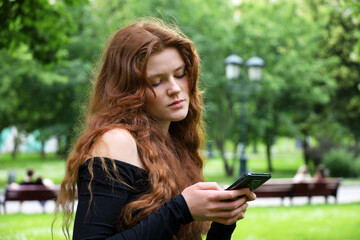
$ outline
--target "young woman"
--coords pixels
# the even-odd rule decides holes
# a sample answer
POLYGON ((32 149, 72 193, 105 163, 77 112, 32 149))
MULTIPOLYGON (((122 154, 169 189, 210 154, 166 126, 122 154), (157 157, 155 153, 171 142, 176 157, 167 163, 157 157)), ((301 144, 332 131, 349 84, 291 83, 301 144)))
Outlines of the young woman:
POLYGON ((201 234, 207 234, 207 239, 230 239, 235 226, 236 221, 243 218, 249 201, 255 199, 255 195, 246 188, 232 191, 225 191, 215 183, 205 183, 202 175, 203 161, 199 152, 203 139, 201 112, 202 104, 201 95, 197 87, 199 66, 199 59, 192 42, 178 30, 165 25, 158 21, 135 22, 119 30, 111 39, 103 56, 102 66, 95 83, 88 111, 86 125, 67 161, 67 171, 61 186, 61 192, 58 198, 57 206, 65 212, 64 226, 68 233, 72 217, 76 191, 78 191, 78 202, 72 239, 201 239, 201 234), (208 221, 213 221, 209 231, 208 221))

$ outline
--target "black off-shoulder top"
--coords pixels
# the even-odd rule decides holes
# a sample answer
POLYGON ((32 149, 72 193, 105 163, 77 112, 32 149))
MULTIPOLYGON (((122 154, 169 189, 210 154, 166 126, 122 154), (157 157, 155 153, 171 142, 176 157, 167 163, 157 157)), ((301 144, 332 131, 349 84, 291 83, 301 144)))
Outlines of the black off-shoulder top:
MULTIPOLYGON (((191 223, 193 219, 185 200, 181 194, 180 194, 166 202, 158 211, 152 214, 133 227, 122 232, 117 232, 116 227, 117 218, 126 204, 134 200, 149 190, 148 172, 138 167, 121 161, 115 160, 116 168, 121 178, 126 184, 116 181, 110 179, 102 167, 100 158, 94 157, 93 170, 94 177, 91 185, 92 193, 92 200, 89 208, 90 197, 90 193, 87 186, 92 178, 88 169, 89 161, 81 165, 79 169, 78 190, 78 204, 76 212, 73 235, 74 240, 101 240, 105 239, 110 240, 149 240, 172 239, 172 237, 179 229, 182 224, 191 223)), ((235 224, 228 226, 216 223, 212 223, 211 228, 208 233, 207 240, 213 240, 231 239, 231 234, 235 228, 235 224)), ((111 175, 115 176, 114 170, 110 159, 104 158, 106 164, 111 175)))

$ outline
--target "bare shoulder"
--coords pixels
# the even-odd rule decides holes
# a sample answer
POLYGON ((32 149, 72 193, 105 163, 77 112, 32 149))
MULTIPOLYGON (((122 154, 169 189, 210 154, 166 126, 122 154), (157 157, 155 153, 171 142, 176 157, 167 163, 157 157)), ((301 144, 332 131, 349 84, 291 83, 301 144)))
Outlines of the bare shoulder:
POLYGON ((91 153, 92 157, 98 156, 102 157, 106 157, 125 162, 139 167, 144 169, 144 167, 138 156, 136 141, 133 137, 127 130, 123 129, 116 128, 105 132, 98 142, 96 142, 93 149, 91 153))
POLYGON ((119 141, 122 143, 135 144, 135 141, 132 135, 127 130, 118 128, 113 128, 115 129, 112 129, 103 134, 102 139, 102 140, 107 141, 119 141))

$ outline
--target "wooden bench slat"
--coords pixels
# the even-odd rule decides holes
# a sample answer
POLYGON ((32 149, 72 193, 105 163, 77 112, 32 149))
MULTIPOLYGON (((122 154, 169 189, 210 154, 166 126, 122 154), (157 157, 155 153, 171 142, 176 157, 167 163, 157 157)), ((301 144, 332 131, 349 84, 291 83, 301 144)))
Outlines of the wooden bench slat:
POLYGON ((326 178, 323 182, 315 183, 296 183, 289 179, 284 180, 280 179, 275 179, 266 183, 254 191, 259 198, 279 197, 282 198, 288 197, 292 199, 294 197, 308 197, 309 199, 314 196, 323 196, 327 199, 328 196, 334 196, 336 201, 337 196, 337 192, 341 182, 342 178, 326 178))
POLYGON ((60 187, 58 186, 54 186, 50 187, 43 185, 19 185, 15 187, 7 186, 5 190, 5 197, 3 202, 2 203, 4 210, 5 213, 6 211, 6 202, 11 201, 41 201, 56 200, 59 192, 60 191, 60 187))

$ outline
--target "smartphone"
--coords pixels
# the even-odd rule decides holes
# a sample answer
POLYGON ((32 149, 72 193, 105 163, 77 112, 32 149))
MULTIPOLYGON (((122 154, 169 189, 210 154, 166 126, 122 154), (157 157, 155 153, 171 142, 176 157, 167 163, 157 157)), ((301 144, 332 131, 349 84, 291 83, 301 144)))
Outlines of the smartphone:
POLYGON ((253 191, 259 187, 271 178, 271 174, 265 173, 246 173, 235 181, 232 185, 231 185, 225 190, 231 190, 238 189, 242 188, 247 187, 252 191, 253 191))

